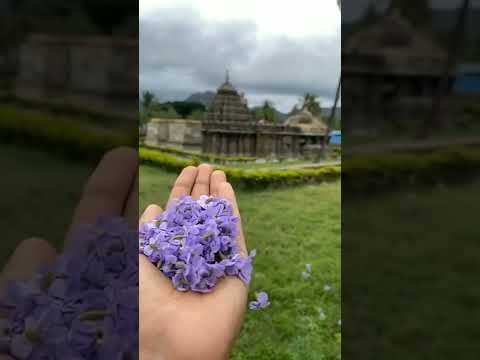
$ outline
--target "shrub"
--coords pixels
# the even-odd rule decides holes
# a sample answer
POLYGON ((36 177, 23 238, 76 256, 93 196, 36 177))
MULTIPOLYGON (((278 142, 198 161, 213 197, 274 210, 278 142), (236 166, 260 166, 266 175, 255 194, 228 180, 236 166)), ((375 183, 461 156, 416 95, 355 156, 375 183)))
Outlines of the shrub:
MULTIPOLYGON (((341 175, 341 171, 340 167, 329 166, 317 168, 282 170, 263 170, 249 171, 222 166, 216 168, 223 170, 231 183, 248 188, 263 188, 269 186, 276 186, 309 183, 313 183, 338 180, 341 175)), ((140 159, 142 163, 162 168, 166 170, 178 172, 187 166, 191 165, 195 166, 199 164, 198 159, 179 159, 172 155, 155 150, 140 148, 140 159)))
POLYGON ((93 158, 97 158, 102 155, 107 151, 118 146, 138 143, 138 135, 136 131, 128 137, 82 123, 66 118, 58 116, 54 116, 48 113, 29 110, 20 110, 13 107, 4 107, 0 109, 0 135, 4 141, 11 142, 23 142, 28 145, 39 146, 63 155, 67 155, 89 159, 93 158))
POLYGON ((156 146, 156 147, 140 144, 147 149, 155 150, 180 156, 191 158, 196 158, 202 161, 211 162, 223 163, 236 162, 242 162, 244 163, 256 161, 256 157, 240 156, 230 157, 226 156, 222 156, 211 154, 202 154, 178 149, 173 147, 163 146, 156 146))
POLYGON ((343 174, 345 183, 356 188, 388 186, 401 184, 405 185, 432 184, 440 181, 444 182, 461 181, 466 180, 469 174, 478 174, 480 167, 480 149, 463 147, 452 147, 435 153, 407 153, 366 155, 348 159, 343 164, 343 174))

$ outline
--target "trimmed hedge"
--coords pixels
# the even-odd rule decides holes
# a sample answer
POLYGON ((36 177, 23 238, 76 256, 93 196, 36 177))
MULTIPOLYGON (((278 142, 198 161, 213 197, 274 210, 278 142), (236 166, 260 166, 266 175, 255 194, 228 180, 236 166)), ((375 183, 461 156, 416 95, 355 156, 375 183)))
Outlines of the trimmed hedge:
POLYGON ((235 162, 242 162, 244 163, 256 161, 256 157, 240 156, 230 157, 226 156, 222 156, 210 154, 203 154, 181 150, 177 149, 173 147, 161 146, 156 147, 145 145, 142 142, 140 145, 148 149, 160 151, 166 153, 173 154, 190 158, 194 159, 196 158, 202 161, 222 163, 235 162))
POLYGON ((457 182, 467 180, 470 175, 478 175, 480 171, 480 149, 472 147, 453 147, 433 153, 410 153, 365 155, 344 159, 342 166, 344 184, 356 189, 368 187, 373 188, 378 188, 383 186, 404 185, 434 184, 440 182, 457 182))
POLYGON ((18 97, 9 92, 0 95, 0 101, 5 104, 26 110, 35 110, 68 117, 77 117, 94 119, 96 122, 106 124, 116 124, 119 122, 124 122, 126 123, 137 120, 137 112, 134 116, 129 116, 113 114, 103 111, 103 109, 94 109, 83 106, 73 104, 61 99, 52 99, 46 100, 34 99, 30 99, 18 97))
POLYGON ((81 123, 80 120, 73 120, 60 116, 55 116, 46 112, 27 110, 22 110, 9 106, 4 106, 0 108, 0 138, 6 142, 21 142, 30 146, 39 146, 63 155, 67 155, 89 159, 97 158, 109 150, 116 147, 124 145, 130 145, 135 146, 138 142, 138 136, 136 132, 127 137, 120 135, 108 130, 81 123))
MULTIPOLYGON (((240 185, 249 188, 260 188, 274 185, 274 186, 332 181, 339 179, 341 175, 341 167, 327 166, 319 168, 280 170, 265 170, 249 171, 221 166, 216 168, 225 171, 229 181, 236 185, 240 185)), ((180 172, 185 166, 196 166, 200 164, 198 160, 191 160, 179 159, 169 154, 154 150, 144 148, 140 148, 140 157, 141 163, 162 168, 169 171, 180 172)))

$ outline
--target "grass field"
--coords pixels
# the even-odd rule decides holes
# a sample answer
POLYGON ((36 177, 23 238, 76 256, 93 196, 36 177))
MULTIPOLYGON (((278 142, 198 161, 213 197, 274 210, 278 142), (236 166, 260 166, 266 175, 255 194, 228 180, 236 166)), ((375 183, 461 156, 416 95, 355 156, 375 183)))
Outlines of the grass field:
POLYGON ((60 247, 64 240, 65 232, 71 221, 73 210, 80 196, 84 184, 94 166, 63 159, 41 151, 14 145, 1 145, 0 150, 0 165, 2 172, 0 183, 2 194, 0 205, 0 227, 2 231, 2 240, 0 244, 0 266, 4 262, 19 242, 28 237, 41 237, 60 247))
MULTIPOLYGON (((255 269, 250 294, 251 299, 257 291, 266 291, 271 297, 271 306, 261 311, 248 311, 241 336, 232 355, 233 360, 254 359, 258 360, 275 359, 281 360, 336 359, 340 358, 340 268, 340 182, 321 185, 312 185, 254 192, 240 191, 237 195, 249 248, 258 250, 254 261, 255 269), (303 280, 301 275, 306 263, 311 263, 313 268, 312 275, 308 280, 303 280), (325 285, 332 286, 330 291, 323 290, 325 285)), ((148 167, 142 167, 140 173, 140 209, 151 203, 164 205, 176 175, 148 167)))
POLYGON ((342 246, 343 295, 342 302, 343 316, 348 323, 342 333, 345 346, 343 356, 348 359, 355 358, 403 360, 430 359, 477 359, 480 352, 479 329, 480 315, 478 279, 480 264, 478 260, 480 232, 478 225, 480 204, 477 197, 480 181, 453 187, 441 185, 395 192, 382 196, 368 194, 354 199, 347 194, 343 194, 348 200, 342 204, 342 219, 344 223, 342 246))
MULTIPOLYGON (((259 312, 248 311, 243 331, 232 356, 233 360, 256 359, 260 360, 273 359, 336 359, 340 358, 340 246, 340 183, 321 184, 252 192, 240 191, 238 196, 246 234, 250 249, 256 248, 258 253, 255 262, 255 269, 250 296, 253 300, 256 291, 265 291, 269 293, 272 306, 259 312), (306 263, 311 263, 313 268, 311 279, 303 280, 301 275, 306 263), (324 285, 332 286, 330 291, 324 291, 324 285)), ((41 237, 60 247, 85 180, 93 169, 91 165, 73 162, 39 151, 11 145, 0 147, 0 164, 4 172, 1 178, 3 192, 0 207, 0 225, 4 231, 0 249, 0 265, 9 256, 19 241, 27 237, 36 236, 41 237)), ((176 175, 148 167, 141 167, 140 208, 144 208, 148 203, 164 203, 176 175)))

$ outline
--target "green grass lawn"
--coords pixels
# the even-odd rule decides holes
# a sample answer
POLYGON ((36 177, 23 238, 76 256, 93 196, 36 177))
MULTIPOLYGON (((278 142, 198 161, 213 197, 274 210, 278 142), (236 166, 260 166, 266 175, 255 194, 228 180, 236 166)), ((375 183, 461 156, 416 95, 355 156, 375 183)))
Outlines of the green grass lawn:
MULTIPOLYGON (((252 300, 257 291, 267 291, 271 300, 271 307, 260 311, 248 311, 241 335, 232 355, 233 360, 253 359, 257 360, 274 359, 285 360, 340 359, 340 336, 341 328, 338 323, 340 316, 340 182, 321 185, 311 185, 253 192, 239 191, 237 195, 249 248, 258 250, 254 263, 255 269, 250 294, 252 300), (311 278, 303 280, 301 276, 306 264, 311 262, 313 269, 311 278), (331 285, 332 291, 324 291, 324 285, 331 285)), ((150 202, 164 205, 176 175, 149 167, 140 167, 140 208, 144 209, 150 202)))
POLYGON ((480 266, 478 259, 480 232, 478 226, 478 216, 480 209, 478 198, 480 180, 473 183, 456 186, 441 185, 431 188, 426 187, 382 195, 367 193, 356 198, 343 194, 347 200, 342 205, 342 219, 345 225, 343 230, 342 253, 343 289, 342 307, 344 320, 350 324, 344 328, 342 341, 346 344, 343 354, 345 358, 388 359, 394 360, 439 359, 477 359, 480 352, 479 336, 480 309, 479 305, 480 291, 477 285, 480 266))
POLYGON ((0 205, 0 227, 2 231, 2 240, 0 244, 0 266, 4 262, 20 241, 28 237, 41 237, 60 247, 64 240, 65 232, 71 221, 73 210, 80 196, 81 190, 93 167, 86 164, 63 159, 41 151, 14 145, 0 145, 0 165, 2 172, 0 179, 2 194, 0 205))

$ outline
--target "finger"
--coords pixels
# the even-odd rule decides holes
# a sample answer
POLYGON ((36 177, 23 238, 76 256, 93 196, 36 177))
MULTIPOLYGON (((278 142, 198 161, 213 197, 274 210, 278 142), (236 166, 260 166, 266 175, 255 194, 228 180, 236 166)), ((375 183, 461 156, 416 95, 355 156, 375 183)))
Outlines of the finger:
POLYGON ((219 195, 219 187, 221 183, 227 182, 227 180, 226 176, 224 172, 220 170, 214 170, 211 176, 210 183, 210 195, 214 197, 218 197, 219 195))
MULTIPOLYGON (((144 255, 139 255, 139 286, 140 304, 142 304, 142 294, 151 292, 151 285, 153 281, 158 285, 168 288, 170 284, 169 280, 159 272, 157 268, 151 263, 147 259, 144 255)), ((142 215, 139 222, 142 223, 153 220, 157 218, 162 214, 163 210, 158 206, 153 204, 148 206, 142 215)))
POLYGON ((218 197, 222 197, 228 200, 233 208, 234 213, 239 219, 238 225, 239 231, 239 235, 237 239, 242 253, 244 255, 248 255, 246 242, 243 231, 240 214, 235 194, 233 188, 229 182, 223 182, 218 185, 218 197))
POLYGON ((26 281, 30 279, 33 274, 45 266, 53 265, 57 256, 56 249, 43 239, 35 238, 30 238, 22 241, 8 261, 0 277, 0 290, 4 288, 5 285, 12 281, 26 281))
POLYGON ((128 198, 126 202, 124 211, 124 215, 127 221, 130 226, 135 227, 138 221, 139 215, 139 208, 138 204, 139 196, 139 176, 138 172, 137 172, 132 186, 130 190, 128 198))
POLYGON ((82 197, 75 211, 73 221, 70 230, 70 234, 78 225, 95 223, 100 216, 117 216, 122 215, 123 209, 137 172, 138 168, 138 153, 133 149, 123 147, 111 151, 106 154, 88 181, 83 193, 82 197))
POLYGON ((204 195, 210 196, 210 180, 213 170, 213 166, 206 164, 201 164, 198 168, 198 173, 192 191, 192 198, 197 199, 201 196, 204 195))
POLYGON ((147 206, 146 210, 145 210, 140 219, 140 224, 149 221, 153 220, 157 218, 162 214, 163 210, 158 206, 154 204, 150 204, 152 205, 147 206))
POLYGON ((191 166, 184 168, 176 180, 173 188, 170 195, 167 206, 174 200, 186 195, 190 195, 196 179, 198 171, 196 167, 191 166))

